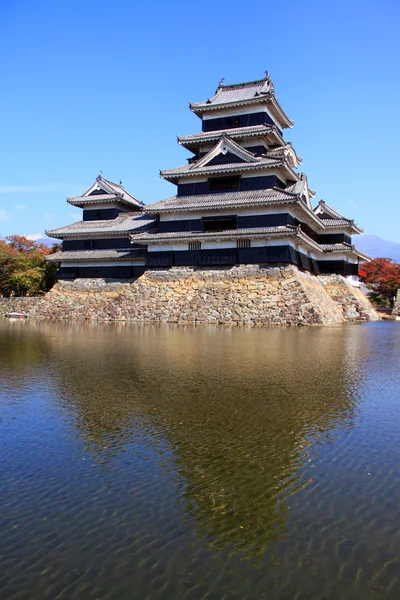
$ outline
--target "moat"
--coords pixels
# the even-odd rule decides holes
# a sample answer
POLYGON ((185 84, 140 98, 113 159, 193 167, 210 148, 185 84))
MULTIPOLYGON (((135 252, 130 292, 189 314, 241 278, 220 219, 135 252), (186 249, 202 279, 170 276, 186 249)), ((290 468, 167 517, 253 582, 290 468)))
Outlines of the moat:
POLYGON ((176 600, 338 599, 342 600, 397 599, 400 593, 400 466, 398 445, 400 422, 400 322, 387 322, 281 329, 207 327, 0 320, 0 526, 0 600, 176 600))

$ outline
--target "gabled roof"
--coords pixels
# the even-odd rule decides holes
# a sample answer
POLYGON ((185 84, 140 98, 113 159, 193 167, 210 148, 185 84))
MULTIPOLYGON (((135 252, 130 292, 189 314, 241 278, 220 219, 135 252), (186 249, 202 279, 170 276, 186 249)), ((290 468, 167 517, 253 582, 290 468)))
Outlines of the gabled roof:
POLYGON ((143 231, 149 229, 155 224, 155 220, 145 214, 140 214, 136 213, 122 213, 112 220, 86 221, 81 221, 56 229, 46 231, 46 234, 50 237, 61 239, 74 237, 75 238, 91 236, 109 236, 119 234, 127 234, 136 231, 143 231))
POLYGON ((299 179, 292 185, 287 187, 285 191, 291 192, 295 194, 300 197, 307 206, 311 212, 313 212, 311 204, 311 198, 315 196, 315 192, 309 188, 308 183, 307 177, 305 173, 299 173, 299 179))
POLYGON ((182 178, 191 177, 202 175, 207 176, 232 173, 241 173, 249 171, 259 170, 269 168, 276 168, 284 166, 291 172, 293 179, 297 179, 297 175, 292 170, 285 159, 278 157, 260 157, 259 160, 252 162, 246 162, 232 163, 213 165, 209 165, 196 169, 191 168, 195 163, 167 170, 160 171, 160 176, 168 181, 175 182, 182 178))
POLYGON ((360 234, 364 231, 356 225, 353 220, 348 219, 339 213, 324 201, 320 200, 318 204, 314 209, 314 212, 323 223, 325 227, 339 228, 342 227, 350 227, 354 233, 360 234))
POLYGON ((335 254, 349 253, 354 255, 363 260, 368 261, 372 260, 371 256, 360 250, 353 245, 346 244, 342 243, 335 244, 320 244, 321 248, 323 249, 324 253, 335 254))
POLYGON ((66 199, 69 204, 83 208, 88 205, 91 205, 108 202, 117 202, 128 206, 131 208, 136 207, 134 208, 142 209, 143 203, 135 198, 126 191, 122 184, 117 184, 107 180, 100 174, 96 179, 95 183, 81 196, 73 197, 66 199))
POLYGON ((302 163, 302 159, 298 156, 291 143, 289 141, 288 143, 268 149, 267 156, 281 156, 286 158, 292 167, 296 168, 302 163))
POLYGON ((206 132, 200 132, 185 136, 178 136, 178 142, 179 144, 189 149, 196 147, 202 144, 219 140, 224 135, 225 135, 232 139, 239 139, 263 137, 271 138, 273 145, 284 145, 285 143, 276 126, 263 124, 263 125, 240 127, 222 130, 218 130, 206 132))
POLYGON ((347 221, 351 223, 351 220, 346 218, 334 209, 324 201, 320 200, 317 206, 315 207, 314 212, 322 218, 329 219, 338 219, 347 221))
POLYGON ((267 75, 263 79, 256 80, 234 84, 224 84, 222 79, 221 79, 213 97, 204 102, 191 103, 191 107, 199 107, 203 105, 216 105, 242 101, 253 99, 259 96, 264 96, 274 92, 274 87, 271 78, 267 75))
POLYGON ((257 162, 259 159, 255 157, 252 153, 246 150, 225 135, 222 135, 221 139, 213 149, 200 159, 189 166, 189 170, 193 171, 206 166, 208 164, 215 158, 220 155, 226 155, 229 153, 235 156, 244 162, 257 162))
POLYGON ((196 114, 200 116, 206 112, 219 109, 258 104, 270 104, 271 111, 284 127, 292 127, 293 123, 287 116, 275 98, 273 82, 267 72, 265 78, 258 80, 236 84, 225 85, 222 79, 219 84, 214 96, 206 101, 199 102, 190 104, 190 109, 196 114))
POLYGON ((300 195, 307 189, 309 194, 311 198, 315 196, 316 192, 308 187, 308 180, 306 174, 302 172, 303 173, 298 173, 299 177, 298 181, 293 184, 292 185, 287 187, 286 190, 300 195))

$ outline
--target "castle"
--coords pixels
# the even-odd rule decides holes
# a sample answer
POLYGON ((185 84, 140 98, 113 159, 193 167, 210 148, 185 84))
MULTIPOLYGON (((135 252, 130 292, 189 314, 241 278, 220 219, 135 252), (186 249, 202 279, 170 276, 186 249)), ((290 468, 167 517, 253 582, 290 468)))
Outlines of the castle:
POLYGON ((201 131, 178 138, 178 142, 193 154, 185 165, 160 171, 161 177, 176 185, 176 195, 146 206, 126 191, 122 185, 111 182, 99 175, 90 189, 80 196, 67 199, 70 204, 83 209, 83 219, 77 223, 45 232, 50 236, 62 240, 62 250, 48 258, 61 262, 59 278, 71 280, 81 278, 137 279, 147 270, 176 267, 215 268, 242 265, 295 265, 299 270, 317 274, 338 274, 354 279, 358 275, 358 263, 371 258, 353 245, 351 236, 363 232, 352 220, 345 218, 322 200, 313 208, 312 203, 315 193, 309 187, 306 175, 298 170, 301 160, 291 143, 284 140, 283 130, 293 125, 276 98, 273 83, 268 73, 263 79, 243 83, 228 85, 221 81, 214 95, 205 101, 190 104, 191 111, 201 119, 201 131))

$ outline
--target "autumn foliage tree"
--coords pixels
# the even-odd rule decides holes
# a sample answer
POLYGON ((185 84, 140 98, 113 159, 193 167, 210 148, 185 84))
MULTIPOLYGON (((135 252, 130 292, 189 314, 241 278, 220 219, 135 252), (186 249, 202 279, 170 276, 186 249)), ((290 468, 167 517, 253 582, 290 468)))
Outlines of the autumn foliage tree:
POLYGON ((50 248, 43 244, 39 244, 28 239, 23 236, 13 235, 0 240, 0 295, 7 296, 11 296, 42 295, 54 285, 58 267, 57 263, 50 263, 46 261, 46 256, 58 250, 57 246, 50 248))
POLYGON ((373 299, 377 300, 382 299, 389 302, 395 297, 398 289, 400 289, 400 264, 389 258, 377 258, 360 266, 359 271, 361 279, 372 292, 373 299))

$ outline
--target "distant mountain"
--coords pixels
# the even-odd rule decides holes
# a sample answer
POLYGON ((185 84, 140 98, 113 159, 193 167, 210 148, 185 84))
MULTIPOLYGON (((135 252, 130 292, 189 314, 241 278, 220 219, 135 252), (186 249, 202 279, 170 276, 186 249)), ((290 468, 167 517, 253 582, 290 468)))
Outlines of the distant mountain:
POLYGON ((41 234, 39 233, 37 234, 31 234, 25 235, 26 238, 39 244, 43 244, 49 247, 50 248, 55 244, 60 244, 60 240, 48 237, 41 237, 45 234, 41 234))
POLYGON ((51 238, 40 238, 34 241, 37 243, 42 244, 43 244, 49 247, 50 248, 52 248, 54 244, 60 244, 61 242, 61 240, 59 240, 51 238))
POLYGON ((356 247, 370 255, 374 258, 378 257, 391 258, 396 261, 400 262, 400 243, 391 242, 382 239, 374 235, 362 235, 352 239, 356 246, 356 247))

